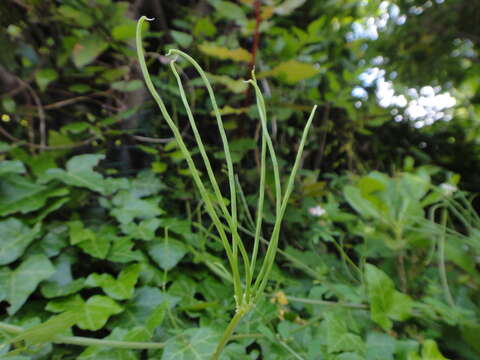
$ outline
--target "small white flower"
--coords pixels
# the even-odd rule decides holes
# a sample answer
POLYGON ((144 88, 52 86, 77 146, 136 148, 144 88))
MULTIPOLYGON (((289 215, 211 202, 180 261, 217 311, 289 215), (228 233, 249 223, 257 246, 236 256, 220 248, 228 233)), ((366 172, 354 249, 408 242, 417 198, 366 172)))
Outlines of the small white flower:
POLYGON ((453 185, 446 183, 442 183, 440 186, 440 188, 445 196, 451 196, 454 192, 458 190, 458 188, 453 185))
POLYGON ((325 214, 326 212, 326 210, 319 205, 315 206, 308 209, 310 215, 317 217, 319 217, 325 214))

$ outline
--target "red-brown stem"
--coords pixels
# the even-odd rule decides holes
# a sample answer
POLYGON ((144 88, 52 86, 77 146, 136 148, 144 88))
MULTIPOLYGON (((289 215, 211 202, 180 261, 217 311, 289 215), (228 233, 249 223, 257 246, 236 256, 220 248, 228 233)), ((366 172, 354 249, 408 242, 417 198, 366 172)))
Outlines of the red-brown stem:
MULTIPOLYGON (((249 74, 252 71, 254 66, 255 66, 256 58, 259 42, 260 35, 259 28, 262 21, 261 13, 260 10, 261 0, 255 0, 254 2, 255 18, 256 20, 255 27, 253 35, 253 42, 251 51, 252 55, 249 65, 249 74)), ((248 87, 249 90, 252 87, 248 87)))
MULTIPOLYGON (((261 12, 261 0, 254 0, 253 6, 255 13, 255 27, 253 35, 253 41, 251 51, 251 58, 248 65, 248 71, 247 78, 249 78, 254 67, 256 62, 257 53, 259 44, 260 34, 259 28, 262 21, 261 12)), ((252 87, 248 86, 245 92, 244 108, 245 107, 249 106, 251 102, 251 91, 252 87)), ((243 137, 244 129, 244 121, 240 122, 239 134, 243 137)))
MULTIPOLYGON (((258 49, 260 35, 259 28, 262 20, 261 15, 260 8, 261 0, 255 0, 253 6, 254 6, 256 22, 254 31, 253 36, 253 41, 251 51, 252 56, 248 65, 248 72, 247 77, 250 77, 256 62, 257 53, 258 49)), ((250 102, 250 96, 252 87, 248 86, 245 92, 245 106, 248 106, 250 102)))

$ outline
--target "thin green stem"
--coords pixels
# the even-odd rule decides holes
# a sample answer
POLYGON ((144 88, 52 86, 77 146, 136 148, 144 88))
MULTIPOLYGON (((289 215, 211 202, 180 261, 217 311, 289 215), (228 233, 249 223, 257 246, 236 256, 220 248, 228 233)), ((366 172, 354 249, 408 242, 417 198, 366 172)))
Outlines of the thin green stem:
POLYGON ((193 161, 192 157, 185 144, 178 128, 173 121, 166 108, 160 96, 156 90, 151 79, 146 64, 142 44, 142 40, 141 31, 144 21, 149 19, 142 15, 137 24, 136 38, 137 50, 137 54, 146 85, 152 96, 158 105, 167 123, 171 129, 175 137, 177 143, 181 151, 187 162, 191 174, 205 204, 207 211, 215 225, 219 233, 229 261, 233 274, 235 295, 238 302, 242 300, 242 294, 241 281, 237 266, 235 264, 233 253, 220 220, 214 208, 210 198, 200 178, 199 173, 193 161))
MULTIPOLYGON (((271 160, 274 174, 275 190, 275 199, 276 217, 278 220, 281 209, 281 201, 282 195, 279 171, 277 158, 271 138, 268 132, 266 108, 263 96, 256 80, 254 71, 252 71, 252 79, 247 81, 249 83, 254 87, 256 95, 257 104, 262 128, 262 147, 261 172, 265 170, 266 156, 264 142, 266 142, 271 160)), ((255 232, 255 240, 257 243, 257 252, 258 250, 258 240, 259 232, 263 215, 263 195, 261 199, 262 208, 257 210, 257 226, 255 232)), ((253 288, 254 293, 256 289, 258 279, 262 277, 266 270, 265 265, 265 259, 253 288)), ((256 262, 257 253, 254 253, 255 257, 252 258, 252 262, 256 262)), ((265 182, 259 191, 264 191, 265 187, 265 182)), ((250 292, 250 287, 248 283, 247 287, 250 292)), ((254 269, 252 266, 251 270, 253 274, 254 269)), ((267 251, 267 255, 270 248, 270 244, 267 251)))
POLYGON ((274 178, 276 195, 275 197, 276 201, 276 211, 277 215, 279 214, 282 195, 278 162, 272 141, 268 131, 266 109, 264 99, 260 89, 256 81, 254 71, 252 71, 252 79, 246 81, 254 87, 256 95, 257 105, 261 122, 262 128, 262 136, 265 136, 272 164, 274 174, 274 178))
POLYGON ((207 89, 217 121, 217 125, 220 133, 226 159, 231 199, 230 198, 231 204, 232 218, 236 223, 237 219, 236 194, 233 166, 233 163, 229 146, 220 112, 218 107, 212 87, 205 73, 199 64, 191 57, 187 54, 177 49, 171 49, 166 55, 175 54, 180 55, 192 64, 200 75, 207 89))
MULTIPOLYGON (((258 252, 259 245, 261 234, 263 216, 263 212, 265 192, 266 184, 265 185, 266 169, 266 142, 267 142, 265 134, 262 132, 261 156, 260 167, 260 176, 259 195, 257 205, 256 223, 255 228, 254 240, 254 244, 252 252, 252 258, 250 268, 250 279, 253 279, 258 252)), ((246 297, 249 298, 250 297, 251 285, 249 282, 246 287, 246 297)))
MULTIPOLYGON (((239 196, 243 206, 247 221, 252 230, 255 228, 255 224, 250 211, 244 192, 239 181, 238 176, 236 176, 236 183, 238 191, 239 196)), ((240 224, 239 227, 240 229, 240 224)))
POLYGON ((444 205, 448 204, 449 209, 453 212, 458 219, 462 222, 467 229, 469 233, 471 233, 473 229, 472 224, 466 218, 462 213, 463 209, 462 207, 457 201, 446 198, 443 202, 444 205))
MULTIPOLYGON (((362 271, 361 270, 352 260, 346 253, 341 245, 334 239, 333 238, 333 243, 334 245, 340 253, 343 261, 346 263, 344 264, 348 263, 358 274, 361 280, 362 271)), ((353 278, 347 266, 346 268, 349 272, 349 273, 356 282, 358 280, 354 278, 353 278)))
MULTIPOLYGON (((289 261, 296 267, 303 270, 306 274, 310 275, 313 279, 322 280, 323 280, 323 277, 318 274, 315 270, 311 268, 303 262, 295 257, 280 249, 277 249, 277 252, 287 259, 289 261)), ((239 226, 240 231, 241 231, 253 237, 255 236, 255 234, 247 229, 241 226, 239 226)), ((266 239, 262 237, 260 237, 260 241, 265 244, 268 245, 270 242, 266 239)))
POLYGON ((288 332, 288 334, 289 336, 304 329, 317 323, 321 320, 324 319, 325 315, 324 313, 321 314, 309 319, 308 321, 300 326, 293 329, 288 332))
POLYGON ((250 310, 253 307, 249 304, 244 304, 243 306, 237 309, 236 313, 230 322, 225 330, 219 343, 218 344, 216 349, 211 359, 212 360, 218 360, 224 348, 232 337, 233 333, 241 320, 250 310))
POLYGON ((442 210, 441 221, 441 225, 444 231, 443 230, 442 234, 439 239, 438 248, 438 264, 440 277, 446 300, 450 306, 454 307, 455 305, 448 283, 447 272, 446 274, 445 257, 445 230, 447 226, 447 218, 448 212, 446 206, 442 210))
POLYGON ((238 221, 237 210, 237 204, 235 182, 235 178, 233 168, 233 163, 229 146, 221 116, 212 87, 205 73, 199 64, 191 57, 187 54, 177 49, 171 49, 167 54, 167 56, 174 54, 180 55, 193 65, 199 74, 207 90, 217 122, 217 126, 219 130, 224 150, 226 161, 230 192, 231 214, 231 225, 234 230, 233 233, 234 238, 236 237, 238 242, 233 242, 233 252, 236 257, 237 246, 240 245, 240 242, 237 230, 238 221))
POLYGON ((472 222, 476 222, 478 224, 480 221, 480 217, 475 209, 473 208, 472 203, 472 202, 475 197, 474 195, 471 200, 467 199, 467 198, 463 192, 459 192, 459 195, 463 202, 464 202, 465 206, 469 211, 469 215, 470 214, 472 218, 472 222))
POLYGON ((283 198, 280 211, 280 214, 277 215, 272 234, 263 265, 265 265, 264 272, 259 274, 256 281, 255 288, 257 293, 256 295, 255 302, 260 297, 267 283, 273 264, 278 245, 278 241, 281 225, 290 196, 293 190, 293 186, 296 175, 299 168, 307 136, 317 108, 316 104, 313 108, 305 126, 297 153, 293 168, 288 181, 286 191, 283 198))
POLYGON ((298 360, 306 360, 302 357, 295 351, 283 340, 277 336, 277 340, 281 346, 282 346, 291 354, 298 360))
MULTIPOLYGON (((202 158, 204 162, 207 173, 219 205, 229 225, 232 229, 236 229, 238 227, 237 220, 228 211, 226 207, 217 181, 203 143, 187 98, 184 90, 182 81, 175 67, 174 60, 170 64, 171 69, 176 79, 179 89, 182 101, 187 112, 187 116, 190 124, 202 158)), ((239 247, 246 269, 249 269, 250 261, 247 252, 236 230, 232 231, 232 249, 234 264, 234 266, 238 268, 238 257, 237 250, 239 247)), ((236 207, 231 210, 236 212, 236 207)))
MULTIPOLYGON (((430 250, 424 261, 424 266, 428 266, 432 260, 434 256, 437 244, 437 236, 433 236, 432 243, 430 249, 430 250)), ((431 223, 431 224, 435 224, 435 228, 437 225, 435 221, 435 218, 437 210, 443 205, 439 204, 438 204, 433 206, 432 207, 429 211, 429 219, 431 223)), ((434 229, 429 229, 429 234, 435 233, 436 232, 436 228, 434 229)))
MULTIPOLYGON (((97 339, 85 337, 71 336, 57 336, 51 341, 55 343, 66 344, 84 346, 101 346, 114 348, 131 349, 161 349, 166 345, 163 343, 134 342, 126 341, 122 341, 102 339, 97 339)), ((20 334, 25 330, 21 327, 2 322, 0 322, 0 329, 13 334, 20 334)))
MULTIPOLYGON (((207 89, 212 105, 221 137, 228 170, 228 177, 230 192, 230 212, 225 203, 198 129, 183 86, 182 80, 172 60, 170 66, 178 85, 181 98, 211 185, 216 199, 212 200, 201 178, 190 151, 186 146, 178 127, 169 114, 159 94, 156 90, 151 79, 146 65, 142 43, 141 29, 144 22, 147 18, 142 16, 137 23, 136 41, 139 63, 148 89, 159 107, 162 114, 173 133, 178 146, 186 160, 190 172, 203 200, 206 209, 218 233, 219 238, 212 234, 208 235, 220 240, 225 249, 232 274, 236 305, 236 313, 225 330, 212 359, 219 359, 223 349, 231 338, 237 325, 249 311, 262 294, 267 283, 278 247, 279 234, 282 221, 293 187, 294 180, 300 164, 308 132, 316 110, 316 105, 312 111, 305 127, 292 171, 289 177, 285 193, 282 195, 279 167, 272 140, 268 132, 267 115, 264 99, 256 81, 254 71, 250 82, 255 89, 262 130, 262 148, 261 157, 260 188, 257 206, 256 223, 251 217, 243 192, 241 196, 244 203, 248 218, 255 229, 253 250, 251 260, 239 235, 236 183, 236 179, 233 169, 233 163, 225 131, 212 87, 205 73, 197 62, 187 54, 179 50, 170 50, 166 56, 174 54, 182 57, 192 64, 200 75, 207 89), (266 169, 267 151, 270 156, 274 174, 276 219, 265 257, 255 282, 253 280, 260 241, 264 241, 261 234, 266 183, 266 169), (245 289, 242 288, 242 280, 240 276, 238 252, 242 255, 245 269, 245 289), (227 226, 220 220, 222 215, 226 221, 227 226), (228 231, 231 235, 231 244, 227 236, 228 231)), ((227 270, 223 274, 220 270, 221 275, 229 274, 227 270)), ((220 269, 213 266, 212 271, 220 269)))
MULTIPOLYGON (((314 279, 319 280, 323 280, 323 277, 320 275, 313 269, 300 260, 280 249, 277 249, 277 252, 284 257, 289 261, 296 267, 302 270, 314 279)), ((204 232, 207 237, 211 238, 216 241, 221 242, 221 239, 217 236, 213 234, 199 223, 193 223, 193 225, 201 231, 204 232)), ((239 230, 252 237, 256 235, 247 229, 240 225, 239 226, 239 230)), ((268 246, 269 241, 263 237, 260 237, 260 241, 268 246)), ((230 231, 227 227, 225 231, 230 231)))

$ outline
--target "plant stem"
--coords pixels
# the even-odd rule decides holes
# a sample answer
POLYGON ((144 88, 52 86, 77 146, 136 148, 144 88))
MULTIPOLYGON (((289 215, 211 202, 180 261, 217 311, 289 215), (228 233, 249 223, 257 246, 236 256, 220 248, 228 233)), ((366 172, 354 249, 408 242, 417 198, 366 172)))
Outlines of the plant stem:
POLYGON ((286 342, 282 340, 277 337, 277 341, 291 354, 298 360, 306 360, 302 357, 289 346, 286 342))
MULTIPOLYGON (((157 343, 121 341, 115 340, 98 339, 85 337, 69 336, 57 336, 51 341, 55 343, 76 345, 83 346, 100 346, 116 348, 131 349, 161 349, 166 345, 163 343, 157 343)), ((19 334, 25 330, 21 327, 2 322, 0 322, 0 330, 14 334, 19 334)))
MULTIPOLYGON (((398 253, 396 258, 397 264, 397 269, 400 280, 400 283, 401 289, 403 293, 407 293, 408 291, 408 281, 406 273, 405 264, 405 251, 402 246, 402 248, 398 253)), ((401 228, 395 227, 394 232, 395 230, 395 236, 396 242, 397 244, 402 242, 402 240, 403 236, 401 228)))
MULTIPOLYGON (((142 45, 142 37, 141 33, 142 25, 146 20, 151 20, 142 15, 137 24, 136 39, 138 59, 147 88, 158 105, 163 116, 174 134, 176 141, 187 163, 191 174, 205 204, 206 210, 210 216, 218 231, 227 255, 233 275, 235 298, 238 305, 242 300, 242 292, 241 279, 231 246, 226 235, 222 224, 213 205, 212 201, 201 179, 198 171, 193 160, 192 156, 187 147, 178 128, 166 108, 164 103, 159 94, 156 90, 148 71, 142 45)), ((224 201, 219 199, 220 205, 224 201)))
MULTIPOLYGON (((287 183, 286 189, 280 208, 280 210, 276 218, 270 242, 266 252, 265 259, 259 274, 255 283, 254 288, 256 291, 256 296, 253 302, 256 302, 263 292, 268 280, 272 268, 278 245, 278 241, 282 222, 288 202, 290 196, 293 190, 293 184, 301 161, 302 155, 309 129, 313 120, 318 105, 315 105, 312 110, 305 126, 297 153, 294 164, 287 183)), ((258 88, 255 83, 255 88, 258 89, 258 88)))
POLYGON ((442 210, 441 221, 442 230, 442 234, 439 239, 438 248, 438 262, 439 272, 444 293, 446 300, 450 306, 454 307, 455 305, 454 301, 449 288, 448 281, 445 264, 445 235, 447 223, 447 209, 445 206, 442 210))
POLYGON ((399 274, 401 286, 401 289, 403 293, 407 293, 408 289, 406 272, 405 265, 404 254, 404 250, 401 250, 399 254, 397 256, 397 267, 399 274))
POLYGON ((250 304, 245 304, 238 309, 235 315, 231 320, 229 324, 225 330, 220 341, 217 346, 216 350, 211 359, 212 360, 218 360, 224 348, 228 342, 231 338, 235 329, 242 318, 249 312, 252 307, 250 304))

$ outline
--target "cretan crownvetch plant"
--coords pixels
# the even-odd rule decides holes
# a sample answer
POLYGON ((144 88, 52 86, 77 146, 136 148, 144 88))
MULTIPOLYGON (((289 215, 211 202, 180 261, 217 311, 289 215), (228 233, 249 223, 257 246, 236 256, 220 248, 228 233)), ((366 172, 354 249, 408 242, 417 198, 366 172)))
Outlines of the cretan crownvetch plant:
POLYGON ((136 42, 138 59, 147 88, 158 105, 163 116, 174 135, 176 142, 186 161, 193 179, 225 250, 232 275, 235 302, 236 306, 235 314, 226 328, 211 359, 219 359, 221 352, 231 337, 241 319, 260 301, 269 278, 277 250, 282 221, 293 187, 295 177, 299 167, 308 132, 314 117, 316 106, 314 106, 305 126, 292 170, 284 190, 282 191, 279 168, 273 142, 268 132, 266 105, 253 71, 252 79, 247 81, 254 87, 261 124, 261 141, 260 180, 255 227, 253 249, 249 255, 239 234, 236 181, 230 150, 221 116, 212 87, 205 73, 197 62, 187 54, 179 50, 172 49, 165 56, 173 56, 170 66, 178 85, 183 104, 207 173, 208 181, 213 191, 213 197, 209 195, 206 183, 201 178, 190 151, 184 141, 180 131, 170 115, 161 97, 154 86, 147 68, 142 42, 142 26, 144 22, 153 20, 143 16, 137 22, 136 42), (199 74, 208 92, 220 135, 226 160, 230 196, 228 208, 213 170, 183 87, 182 80, 174 63, 178 57, 183 58, 193 66, 199 74), (256 270, 261 231, 266 184, 265 181, 266 173, 267 151, 270 158, 274 175, 275 193, 275 222, 268 244, 267 250, 259 271, 256 270), (243 267, 239 266, 239 261, 243 261, 243 267), (243 277, 240 270, 244 270, 243 277))

